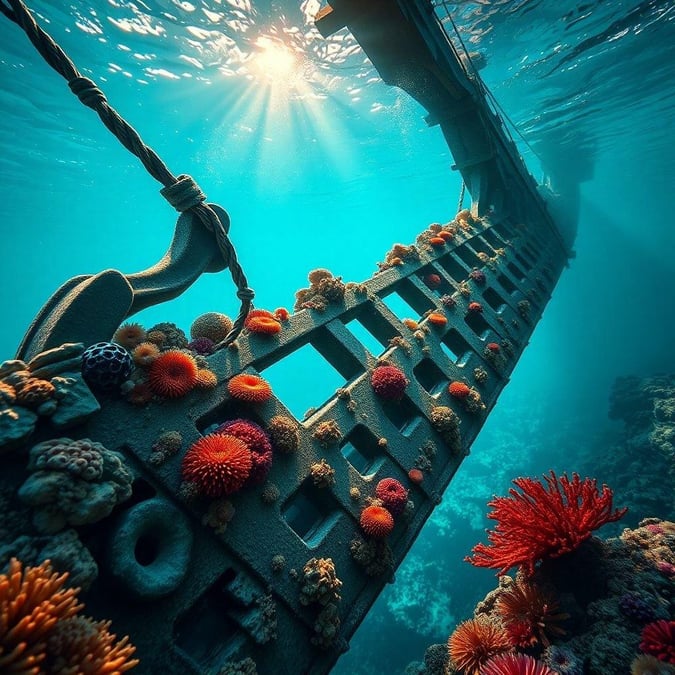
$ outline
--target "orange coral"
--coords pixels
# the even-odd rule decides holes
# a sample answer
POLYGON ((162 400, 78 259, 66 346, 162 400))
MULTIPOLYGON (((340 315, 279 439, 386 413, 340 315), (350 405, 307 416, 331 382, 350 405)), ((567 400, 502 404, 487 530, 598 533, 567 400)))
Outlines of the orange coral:
POLYGON ((454 381, 449 384, 448 390, 451 395, 456 398, 462 399, 466 399, 469 395, 471 390, 470 390, 469 386, 462 382, 454 381))
POLYGON ((46 639, 58 621, 75 615, 83 606, 77 602, 76 589, 62 589, 68 574, 59 575, 53 571, 49 561, 45 561, 40 566, 23 568, 21 562, 14 558, 10 561, 8 573, 0 575, 0 671, 34 675, 44 671, 40 665, 46 657, 46 639))
POLYGON ((429 239, 429 243, 433 246, 435 247, 439 247, 444 246, 446 242, 445 238, 438 236, 434 236, 429 239))
POLYGON ((485 619, 470 619, 460 624, 453 633, 448 641, 449 654, 455 666, 467 675, 477 675, 484 664, 493 656, 511 651, 512 647, 507 634, 499 624, 493 623, 485 619))
POLYGON ((437 312, 431 312, 427 318, 429 323, 435 326, 441 327, 446 325, 448 322, 447 318, 443 315, 437 312))
POLYGON ((453 234, 453 233, 446 230, 442 230, 437 233, 438 237, 442 238, 447 241, 452 239, 454 235, 453 234))
POLYGON ((200 368, 197 372, 197 379, 196 386, 201 388, 208 389, 214 388, 217 384, 218 380, 216 375, 211 370, 204 368, 200 368))
POLYGON ((413 468, 408 472, 408 476, 411 481, 416 484, 421 484, 424 479, 424 475, 422 471, 417 468, 413 468))
POLYGON ((360 526, 367 535, 377 539, 385 538, 390 534, 394 526, 394 520, 392 514, 385 508, 380 506, 372 505, 365 508, 362 512, 360 518, 360 526))
POLYGON ((290 317, 290 313, 285 307, 280 307, 274 310, 274 317, 279 321, 284 322, 288 321, 290 317))
POLYGON ((233 398, 242 401, 252 403, 261 403, 266 401, 272 396, 272 391, 268 382, 261 377, 253 374, 243 373, 234 376, 228 383, 228 391, 233 398))
POLYGON ((150 366, 149 379, 150 386, 156 394, 169 398, 174 398, 184 396, 196 386, 198 369, 195 359, 188 354, 179 350, 170 350, 163 353, 154 360, 150 366))
POLYGON ((406 327, 413 331, 418 329, 419 325, 417 321, 413 319, 407 318, 406 318, 402 320, 402 322, 406 327))

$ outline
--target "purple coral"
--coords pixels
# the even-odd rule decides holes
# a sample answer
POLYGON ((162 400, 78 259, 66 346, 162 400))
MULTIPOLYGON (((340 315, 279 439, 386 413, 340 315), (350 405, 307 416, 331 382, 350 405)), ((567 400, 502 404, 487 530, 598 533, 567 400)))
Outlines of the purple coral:
POLYGON ((478 284, 482 285, 486 283, 486 275, 480 270, 475 268, 469 273, 469 277, 478 284))
POLYGON ((187 346, 189 350, 202 356, 206 356, 213 353, 215 344, 214 341, 206 337, 199 337, 192 340, 187 346))

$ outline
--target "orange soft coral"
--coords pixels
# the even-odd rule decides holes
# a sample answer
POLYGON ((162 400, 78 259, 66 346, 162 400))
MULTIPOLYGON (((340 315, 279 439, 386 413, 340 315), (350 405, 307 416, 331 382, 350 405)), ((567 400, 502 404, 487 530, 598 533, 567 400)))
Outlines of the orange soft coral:
POLYGON ((279 333, 281 330, 280 320, 273 313, 266 310, 258 309, 249 311, 243 326, 253 333, 270 335, 279 333))

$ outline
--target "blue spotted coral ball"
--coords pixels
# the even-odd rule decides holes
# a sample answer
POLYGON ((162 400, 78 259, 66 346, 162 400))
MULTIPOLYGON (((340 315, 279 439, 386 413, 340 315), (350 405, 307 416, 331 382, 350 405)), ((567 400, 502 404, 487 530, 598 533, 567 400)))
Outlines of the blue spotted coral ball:
POLYGON ((133 369, 133 362, 131 356, 126 349, 115 343, 107 342, 100 342, 87 347, 82 356, 82 375, 89 386, 100 391, 113 391, 128 378, 133 369))

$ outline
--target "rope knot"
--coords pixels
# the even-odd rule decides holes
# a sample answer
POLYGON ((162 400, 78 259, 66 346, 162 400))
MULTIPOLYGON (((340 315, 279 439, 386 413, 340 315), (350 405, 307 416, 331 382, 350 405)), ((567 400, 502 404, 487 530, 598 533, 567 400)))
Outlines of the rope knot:
POLYGON ((160 194, 179 212, 183 212, 200 204, 206 200, 206 196, 201 190, 191 176, 184 174, 180 174, 175 183, 160 190, 160 194))
POLYGON ((238 298, 242 301, 252 301, 255 295, 255 291, 247 286, 239 289, 236 294, 238 298))
POLYGON ((78 76, 68 81, 68 85, 71 90, 79 99, 85 105, 94 109, 101 103, 108 102, 104 94, 93 81, 88 78, 82 76, 78 76))

